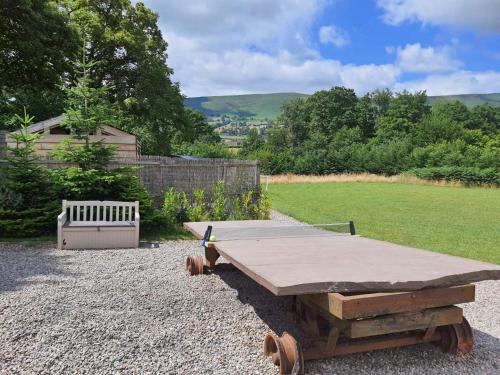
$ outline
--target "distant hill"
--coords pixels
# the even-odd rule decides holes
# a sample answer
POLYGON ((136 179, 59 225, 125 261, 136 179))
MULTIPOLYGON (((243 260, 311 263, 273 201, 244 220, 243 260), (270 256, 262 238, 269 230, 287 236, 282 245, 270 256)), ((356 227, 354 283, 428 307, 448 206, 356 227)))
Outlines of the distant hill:
POLYGON ((489 104, 495 106, 500 106, 500 93, 492 93, 490 94, 469 94, 457 95, 435 96, 430 96, 428 99, 429 103, 432 104, 439 102, 443 102, 460 101, 470 107, 481 104, 489 104))
POLYGON ((297 98, 305 98, 309 95, 297 93, 276 93, 272 94, 258 94, 242 95, 197 97, 187 98, 185 102, 187 106, 202 112, 208 116, 237 115, 240 117, 252 118, 258 120, 268 119, 273 120, 279 115, 281 106, 292 99, 297 98))
MULTIPOLYGON (((185 99, 186 105, 207 115, 209 119, 209 123, 216 128, 218 132, 224 135, 239 136, 246 134, 250 128, 256 128, 263 132, 267 130, 275 118, 279 115, 281 107, 284 103, 296 98, 306 98, 310 95, 298 93, 275 93, 271 94, 261 94, 218 96, 194 97, 185 99)), ((469 106, 487 103, 495 106, 500 105, 500 93, 493 93, 491 94, 471 94, 461 95, 431 96, 427 99, 431 105, 439 102, 453 101, 458 100, 469 106)))

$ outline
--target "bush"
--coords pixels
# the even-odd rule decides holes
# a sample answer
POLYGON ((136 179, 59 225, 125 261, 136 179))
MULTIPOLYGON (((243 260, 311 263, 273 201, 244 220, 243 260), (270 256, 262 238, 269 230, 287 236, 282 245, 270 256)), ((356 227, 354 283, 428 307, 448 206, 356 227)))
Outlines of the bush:
POLYGON ((227 216, 226 213, 227 199, 224 193, 224 185, 222 181, 218 181, 214 187, 214 199, 211 207, 210 220, 220 221, 225 220, 227 216))
POLYGON ((21 127, 20 133, 11 134, 15 142, 15 147, 9 147, 5 163, 0 164, 0 232, 3 236, 22 237, 43 235, 53 232, 55 228, 57 212, 60 205, 56 204, 57 200, 49 169, 37 165, 37 158, 35 154, 35 144, 41 135, 28 133, 26 129, 34 118, 25 113, 23 117, 16 115, 13 121, 17 122, 21 127))
POLYGON ((176 192, 172 187, 167 191, 162 209, 163 216, 168 223, 174 225, 180 224, 185 221, 204 221, 208 220, 219 221, 227 220, 268 219, 270 213, 271 205, 269 197, 265 192, 257 193, 250 191, 232 199, 231 201, 226 197, 222 181, 218 181, 215 186, 213 195, 211 199, 207 199, 204 191, 198 190, 193 193, 194 198, 192 203, 188 198, 185 192, 176 192))
POLYGON ((281 174, 293 171, 294 167, 294 158, 290 151, 284 151, 275 153, 267 149, 263 149, 252 153, 247 156, 248 159, 253 160, 259 160, 262 173, 272 175, 277 174, 281 174))
POLYGON ((203 190, 194 190, 193 192, 194 200, 193 204, 189 204, 185 193, 183 193, 183 201, 185 202, 185 206, 187 217, 189 221, 203 221, 207 219, 208 213, 206 212, 205 193, 203 190))
POLYGON ((493 168, 482 169, 474 167, 464 167, 448 166, 446 167, 435 167, 414 169, 409 171, 409 173, 423 179, 436 180, 459 181, 469 185, 480 184, 487 184, 500 185, 500 172, 493 168))

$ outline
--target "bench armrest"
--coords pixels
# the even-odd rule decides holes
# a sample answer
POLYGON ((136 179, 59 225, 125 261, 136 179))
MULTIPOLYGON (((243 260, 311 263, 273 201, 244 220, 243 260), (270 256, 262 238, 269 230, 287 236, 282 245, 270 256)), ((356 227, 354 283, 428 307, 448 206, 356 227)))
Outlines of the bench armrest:
POLYGON ((59 215, 58 216, 57 221, 58 219, 58 223, 63 224, 67 221, 67 214, 68 213, 64 212, 59 215))

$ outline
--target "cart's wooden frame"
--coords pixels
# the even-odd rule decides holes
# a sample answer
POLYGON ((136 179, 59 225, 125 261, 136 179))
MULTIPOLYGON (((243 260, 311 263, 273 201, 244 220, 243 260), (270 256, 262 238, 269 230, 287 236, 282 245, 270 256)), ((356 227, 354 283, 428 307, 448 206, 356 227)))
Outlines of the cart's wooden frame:
MULTIPOLYGON (((302 332, 300 341, 285 331, 280 337, 270 332, 264 338, 264 351, 280 369, 280 374, 303 374, 305 360, 310 360, 423 343, 433 343, 445 352, 453 354, 465 354, 471 350, 474 342, 471 327, 463 315, 462 309, 454 305, 475 301, 475 286, 471 284, 429 289, 407 292, 345 294, 337 293, 308 294, 294 296, 292 309, 293 315, 302 332)), ((205 245, 205 257, 188 257, 186 267, 192 275, 200 274, 215 269, 219 253, 211 242, 205 245)))

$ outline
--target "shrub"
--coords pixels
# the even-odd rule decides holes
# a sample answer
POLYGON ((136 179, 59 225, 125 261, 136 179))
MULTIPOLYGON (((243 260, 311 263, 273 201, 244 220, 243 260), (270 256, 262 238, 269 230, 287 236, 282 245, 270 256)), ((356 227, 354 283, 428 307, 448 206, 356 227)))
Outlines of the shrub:
POLYGON ((35 143, 41 135, 28 133, 26 129, 34 119, 25 112, 23 117, 16 115, 13 121, 17 122, 21 127, 20 131, 11 135, 16 143, 15 147, 9 147, 6 162, 2 164, 0 172, 0 233, 4 236, 21 237, 43 235, 54 231, 59 203, 58 205, 49 170, 36 164, 37 158, 34 153, 35 149, 35 143))
POLYGON ((167 223, 172 224, 178 223, 180 221, 179 214, 182 209, 182 202, 180 194, 170 187, 165 195, 163 204, 162 209, 163 214, 167 223))
POLYGON ((214 193, 213 202, 211 206, 211 211, 210 216, 211 220, 220 221, 227 219, 226 209, 227 203, 227 199, 224 194, 224 186, 223 182, 219 180, 214 187, 214 193))
POLYGON ((413 169, 408 172, 420 178, 434 180, 460 181, 466 184, 487 184, 500 185, 500 172, 493 168, 482 169, 474 167, 465 167, 448 166, 444 167, 436 167, 413 169))
POLYGON ((194 199, 191 203, 185 192, 176 192, 172 187, 168 190, 165 196, 162 211, 164 217, 167 222, 171 224, 179 224, 186 220, 193 221, 204 221, 209 219, 215 221, 256 219, 268 219, 271 207, 271 203, 269 197, 265 192, 257 193, 250 191, 242 194, 231 201, 226 197, 223 182, 219 180, 214 187, 214 192, 212 198, 208 200, 203 190, 198 190, 193 193, 194 199))
POLYGON ((203 221, 207 219, 208 215, 206 211, 205 194, 204 190, 196 190, 193 192, 194 200, 193 204, 189 204, 186 197, 185 192, 183 195, 186 206, 187 217, 189 221, 203 221))

